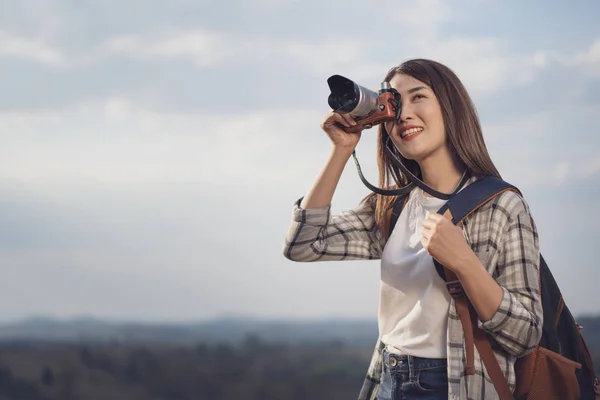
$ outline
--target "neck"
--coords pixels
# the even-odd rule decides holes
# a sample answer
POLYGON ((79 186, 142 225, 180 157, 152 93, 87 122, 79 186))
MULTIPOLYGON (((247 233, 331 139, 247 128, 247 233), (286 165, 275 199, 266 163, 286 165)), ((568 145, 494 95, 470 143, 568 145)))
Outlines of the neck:
POLYGON ((437 191, 444 193, 451 193, 455 190, 461 179, 464 169, 460 167, 458 162, 455 162, 448 153, 447 157, 442 156, 432 160, 432 158, 420 161, 419 164, 421 170, 423 182, 437 191))

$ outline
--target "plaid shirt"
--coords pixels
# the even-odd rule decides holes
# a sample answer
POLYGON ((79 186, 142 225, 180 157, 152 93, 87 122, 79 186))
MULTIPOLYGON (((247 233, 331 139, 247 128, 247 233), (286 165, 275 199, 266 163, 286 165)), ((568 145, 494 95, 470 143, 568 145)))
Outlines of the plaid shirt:
MULTIPOLYGON (((510 387, 514 392, 515 384, 514 364, 517 358, 533 350, 538 343, 542 332, 542 309, 539 288, 539 264, 540 256, 537 230, 525 200, 513 192, 504 192, 469 216, 459 225, 471 247, 486 268, 503 290, 503 297, 499 307, 491 319, 478 325, 491 337, 492 347, 510 387)), ((381 258, 386 241, 374 218, 374 202, 362 202, 357 208, 331 216, 330 206, 312 209, 300 209, 300 199, 293 204, 292 221, 285 240, 284 255, 290 260, 302 262, 349 260, 373 260, 381 258)), ((466 355, 464 347, 462 326, 452 298, 449 315, 447 337, 449 399, 494 399, 499 397, 475 347, 475 375, 465 375, 466 355)), ((376 400, 382 370, 381 341, 378 337, 358 400, 376 400)))

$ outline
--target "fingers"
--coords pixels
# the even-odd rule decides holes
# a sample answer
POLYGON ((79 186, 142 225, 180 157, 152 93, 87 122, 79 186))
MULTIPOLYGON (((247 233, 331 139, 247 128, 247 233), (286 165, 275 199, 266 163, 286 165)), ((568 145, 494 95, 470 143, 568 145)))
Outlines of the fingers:
POLYGON ((340 115, 347 125, 344 126, 349 127, 357 125, 357 124, 353 117, 349 114, 343 114, 335 113, 339 115, 340 115))
POLYGON ((333 126, 337 123, 344 127, 348 128, 356 125, 354 118, 348 114, 342 114, 337 112, 331 111, 324 121, 323 125, 327 127, 333 126))
POLYGON ((441 221, 436 217, 440 215, 436 213, 430 213, 432 212, 427 211, 422 225, 423 229, 431 230, 435 230, 437 224, 441 221))
POLYGON ((429 251, 429 250, 430 239, 429 238, 422 235, 420 241, 421 244, 423 248, 427 251, 429 251))
POLYGON ((436 223, 442 221, 445 217, 435 212, 432 212, 426 211, 426 215, 425 218, 426 222, 428 220, 436 223))
POLYGON ((439 222, 437 218, 440 214, 428 212, 427 210, 425 218, 422 225, 420 242, 425 250, 429 250, 430 241, 432 237, 437 230, 437 226, 439 222))
POLYGON ((428 230, 432 230, 435 228, 436 224, 436 222, 432 220, 428 219, 425 219, 422 224, 422 228, 428 230))

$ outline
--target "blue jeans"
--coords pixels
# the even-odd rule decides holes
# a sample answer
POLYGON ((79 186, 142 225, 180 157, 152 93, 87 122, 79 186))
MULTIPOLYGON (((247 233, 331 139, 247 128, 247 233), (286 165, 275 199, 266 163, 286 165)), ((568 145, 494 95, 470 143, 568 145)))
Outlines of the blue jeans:
POLYGON ((447 359, 430 359, 390 353, 384 349, 383 352, 383 365, 382 378, 378 393, 377 400, 410 400, 414 399, 423 400, 447 400, 448 396, 447 359))

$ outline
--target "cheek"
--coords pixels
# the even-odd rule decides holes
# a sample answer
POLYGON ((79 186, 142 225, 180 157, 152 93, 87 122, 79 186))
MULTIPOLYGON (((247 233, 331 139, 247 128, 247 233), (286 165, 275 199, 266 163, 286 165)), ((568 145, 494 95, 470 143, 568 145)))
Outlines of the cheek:
POLYGON ((432 127, 443 127, 443 117, 441 112, 442 111, 435 108, 429 107, 423 110, 423 116, 426 120, 429 126, 432 127))
POLYGON ((401 140, 402 139, 399 139, 397 135, 391 135, 390 138, 391 142, 395 145, 396 149, 400 149, 402 145, 401 140))
POLYGON ((441 115, 441 110, 433 109, 429 108, 429 109, 423 111, 423 117, 428 128, 435 133, 445 137, 445 128, 442 113, 441 115))

